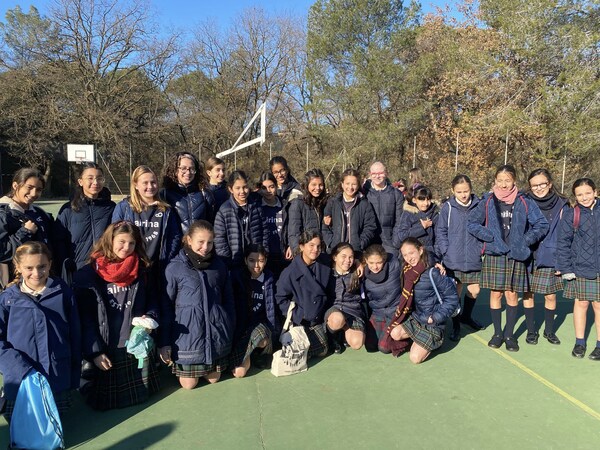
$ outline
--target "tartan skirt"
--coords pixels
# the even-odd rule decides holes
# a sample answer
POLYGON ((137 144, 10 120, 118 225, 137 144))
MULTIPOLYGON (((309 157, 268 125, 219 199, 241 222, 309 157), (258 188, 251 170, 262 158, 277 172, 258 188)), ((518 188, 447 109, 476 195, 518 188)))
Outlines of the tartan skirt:
POLYGON ((539 294, 553 294, 563 289, 563 284, 561 276, 555 275, 555 269, 551 268, 538 268, 533 271, 531 283, 531 292, 539 294))
POLYGON ((467 285, 472 284, 477 284, 481 283, 481 272, 477 271, 465 272, 457 270, 447 269, 447 275, 456 280, 456 282, 467 285))
POLYGON ((529 276, 526 264, 523 262, 510 259, 505 255, 499 256, 485 255, 482 265, 481 287, 496 291, 530 292, 529 276))
MULTIPOLYGON (((59 415, 61 415, 69 409, 72 403, 72 391, 68 390, 57 394, 53 393, 54 400, 56 404, 59 415)), ((5 407, 3 414, 8 423, 11 418, 14 410, 15 402, 14 400, 6 400, 5 407)))
POLYGON ((265 324, 260 323, 253 328, 248 329, 235 345, 230 356, 231 367, 240 367, 243 361, 250 357, 254 350, 258 348, 258 344, 266 338, 268 342, 266 347, 261 349, 261 354, 270 354, 273 352, 272 347, 271 331, 265 324))
POLYGON ((596 302, 600 301, 600 276, 595 279, 576 278, 575 280, 566 281, 566 283, 563 296, 567 298, 588 301, 596 302))
POLYGON ((443 344, 444 338, 444 332, 442 328, 430 325, 422 325, 411 316, 401 324, 404 329, 413 341, 430 352, 438 348, 443 344))
POLYGON ((330 314, 337 312, 341 313, 344 317, 346 324, 349 329, 360 331, 364 333, 365 331, 365 321, 360 317, 355 316, 349 313, 342 311, 336 307, 332 306, 326 311, 325 316, 325 323, 327 323, 327 320, 330 314))
POLYGON ((190 378, 200 378, 214 372, 221 373, 227 369, 229 361, 229 356, 220 358, 211 364, 179 364, 175 363, 172 367, 172 371, 177 377, 190 378))
POLYGON ((377 317, 372 314, 366 325, 366 332, 365 347, 370 353, 378 350, 384 353, 390 353, 390 351, 383 351, 385 347, 381 345, 386 335, 386 331, 394 317, 377 317))
POLYGON ((150 352, 148 357, 143 360, 143 367, 139 369, 137 359, 132 355, 127 353, 125 348, 117 348, 113 354, 107 355, 112 363, 112 368, 107 371, 99 370, 96 377, 92 382, 92 386, 87 398, 88 404, 93 408, 99 410, 106 410, 126 407, 144 402, 148 399, 150 395, 158 391, 160 387, 155 361, 155 352, 150 352))
POLYGON ((313 326, 304 326, 306 333, 310 343, 308 354, 308 359, 315 357, 324 355, 328 352, 329 348, 328 344, 328 340, 325 323, 321 323, 313 326))

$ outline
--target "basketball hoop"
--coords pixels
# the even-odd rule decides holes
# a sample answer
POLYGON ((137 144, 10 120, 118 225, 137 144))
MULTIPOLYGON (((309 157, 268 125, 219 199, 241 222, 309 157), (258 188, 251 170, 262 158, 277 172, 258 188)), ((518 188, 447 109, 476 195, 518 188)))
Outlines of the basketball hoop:
POLYGON ((67 144, 67 160, 70 162, 74 162, 77 164, 81 164, 84 162, 95 162, 95 158, 94 145, 80 144, 67 144))
POLYGON ((261 145, 265 142, 266 138, 266 101, 259 108, 237 139, 232 147, 228 150, 221 152, 216 155, 217 158, 221 158, 228 155, 236 152, 257 143, 261 145), (257 137, 251 140, 238 145, 242 138, 246 135, 252 124, 256 121, 259 116, 261 124, 260 131, 260 136, 257 137))

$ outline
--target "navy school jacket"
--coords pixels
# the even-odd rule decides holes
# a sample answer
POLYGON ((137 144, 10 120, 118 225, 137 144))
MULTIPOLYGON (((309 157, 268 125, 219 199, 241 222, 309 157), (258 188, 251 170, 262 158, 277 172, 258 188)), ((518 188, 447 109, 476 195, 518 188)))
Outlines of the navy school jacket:
MULTIPOLYGON (((356 198, 356 204, 351 208, 349 218, 350 223, 349 230, 349 234, 345 241, 350 243, 355 251, 362 251, 372 243, 375 237, 377 230, 377 221, 374 210, 368 201, 360 192, 356 198)), ((343 197, 343 192, 329 199, 324 211, 324 216, 331 216, 331 222, 330 226, 323 226, 323 237, 328 250, 331 251, 338 243, 342 242, 346 231, 347 224, 344 212, 343 197)))
POLYGON ((429 209, 425 212, 421 211, 416 207, 406 202, 404 205, 404 212, 401 218, 398 234, 396 236, 395 246, 399 249, 403 240, 409 237, 417 238, 423 244, 429 255, 430 264, 437 262, 438 258, 435 251, 435 228, 438 222, 439 210, 436 204, 432 203, 429 209), (433 224, 432 226, 425 229, 422 225, 420 220, 431 219, 433 224))
POLYGON ((301 255, 297 255, 281 274, 276 287, 276 300, 282 314, 286 317, 291 300, 296 301, 296 307, 293 311, 292 318, 293 323, 297 325, 304 324, 314 325, 323 323, 324 313, 333 302, 335 294, 335 285, 330 266, 328 257, 322 254, 312 269, 316 272, 314 276, 311 270, 304 262, 301 255))
POLYGON ((414 309, 410 315, 422 325, 426 325, 430 316, 434 322, 431 325, 438 327, 444 327, 446 320, 450 318, 458 306, 459 301, 455 283, 450 277, 442 275, 438 268, 427 268, 421 275, 414 287, 414 301, 413 303, 414 309), (430 269, 433 280, 442 299, 441 304, 434 289, 430 277, 430 269))
POLYGON ((567 200, 563 198, 559 197, 557 203, 554 207, 551 212, 552 219, 549 224, 549 230, 545 237, 541 241, 534 245, 534 263, 536 268, 556 268, 556 254, 558 234, 560 223, 565 212, 570 208, 567 200))
POLYGON ((32 296, 21 292, 17 284, 11 286, 0 294, 0 372, 2 372, 6 399, 15 400, 21 380, 32 368, 43 374, 48 380, 53 392, 58 393, 79 387, 81 364, 81 331, 78 311, 70 288, 59 278, 51 278, 49 284, 38 300, 32 296))
POLYGON ((377 221, 377 232, 373 243, 380 243, 385 247, 387 252, 398 252, 398 247, 394 246, 395 237, 399 232, 404 203, 404 197, 402 193, 388 183, 383 191, 374 189, 369 179, 362 188, 366 196, 373 208, 377 221))
POLYGON ((402 291, 401 282, 401 266, 399 260, 393 254, 388 254, 387 260, 382 270, 386 272, 383 280, 379 282, 375 282, 370 279, 366 269, 365 271, 364 290, 368 304, 373 316, 378 319, 382 319, 392 317, 399 302, 400 296, 402 291))
POLYGON ((173 189, 161 189, 160 193, 160 197, 170 205, 173 210, 177 213, 183 233, 186 233, 193 221, 202 219, 205 220, 210 220, 214 215, 212 208, 211 202, 214 202, 212 195, 209 191, 205 192, 199 190, 198 184, 191 186, 178 185, 173 189))
POLYGON ((502 223, 493 193, 487 193, 474 210, 470 212, 468 220, 468 231, 483 243, 483 253, 487 255, 506 255, 511 259, 524 262, 529 260, 532 254, 532 247, 544 237, 548 231, 549 224, 534 201, 519 193, 515 200, 508 243, 503 241, 502 234, 502 223))

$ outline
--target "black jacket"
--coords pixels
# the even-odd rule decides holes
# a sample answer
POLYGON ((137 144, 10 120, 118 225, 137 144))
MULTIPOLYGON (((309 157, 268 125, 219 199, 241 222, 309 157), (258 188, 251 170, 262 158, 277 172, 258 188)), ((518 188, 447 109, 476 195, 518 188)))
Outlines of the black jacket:
POLYGON ((377 223, 375 213, 371 205, 367 199, 360 194, 356 198, 356 202, 350 211, 350 217, 349 236, 344 239, 347 224, 344 212, 343 197, 343 193, 337 195, 329 199, 325 208, 324 216, 331 216, 331 226, 323 226, 323 236, 329 252, 339 243, 343 241, 350 243, 355 251, 362 251, 372 243, 375 237, 377 230, 377 223))

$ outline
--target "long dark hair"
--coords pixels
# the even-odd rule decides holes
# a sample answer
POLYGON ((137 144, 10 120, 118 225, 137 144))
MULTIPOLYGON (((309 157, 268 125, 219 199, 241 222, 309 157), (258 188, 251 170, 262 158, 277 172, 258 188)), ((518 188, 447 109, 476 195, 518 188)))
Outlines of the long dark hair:
MULTIPOLYGON (((71 207, 73 211, 78 212, 81 208, 85 200, 85 196, 83 192, 83 188, 77 181, 75 185, 73 198, 71 202, 71 207)), ((98 170, 104 176, 103 169, 97 164, 93 162, 84 162, 78 166, 79 168, 76 181, 82 179, 84 172, 89 169, 98 170)), ((102 190, 106 189, 104 186, 102 190)))
POLYGON ((306 172, 304 176, 304 180, 301 185, 301 189, 303 194, 303 200, 309 207, 317 209, 320 215, 322 216, 325 206, 327 202, 328 198, 325 187, 325 178, 321 170, 317 168, 313 168, 306 172), (319 197, 313 197, 308 191, 308 186, 312 180, 318 178, 322 179, 323 184, 323 190, 319 197))
MULTIPOLYGON (((553 177, 549 171, 545 168, 539 168, 532 171, 527 178, 528 184, 527 192, 532 193, 531 187, 529 185, 530 180, 536 176, 543 175, 552 185, 551 191, 558 196, 562 198, 566 198, 565 196, 558 192, 554 183, 553 177)), ((531 197, 535 200, 535 196, 531 197)))
POLYGON ((39 170, 30 167, 26 167, 20 169, 14 173, 12 180, 10 192, 6 195, 11 198, 12 198, 18 189, 25 185, 26 181, 31 178, 35 178, 41 181, 42 189, 46 188, 45 187, 45 178, 39 170), (13 182, 17 184, 17 188, 16 189, 12 187, 13 182))
MULTIPOLYGON (((354 263, 349 270, 351 274, 350 281, 346 292, 354 294, 359 292, 360 284, 360 278, 357 274, 356 270, 356 266, 354 263)), ((342 251, 346 249, 350 249, 354 252, 353 247, 349 243, 345 242, 339 242, 333 249, 331 253, 332 262, 332 266, 335 270, 335 263, 334 258, 342 251)))

